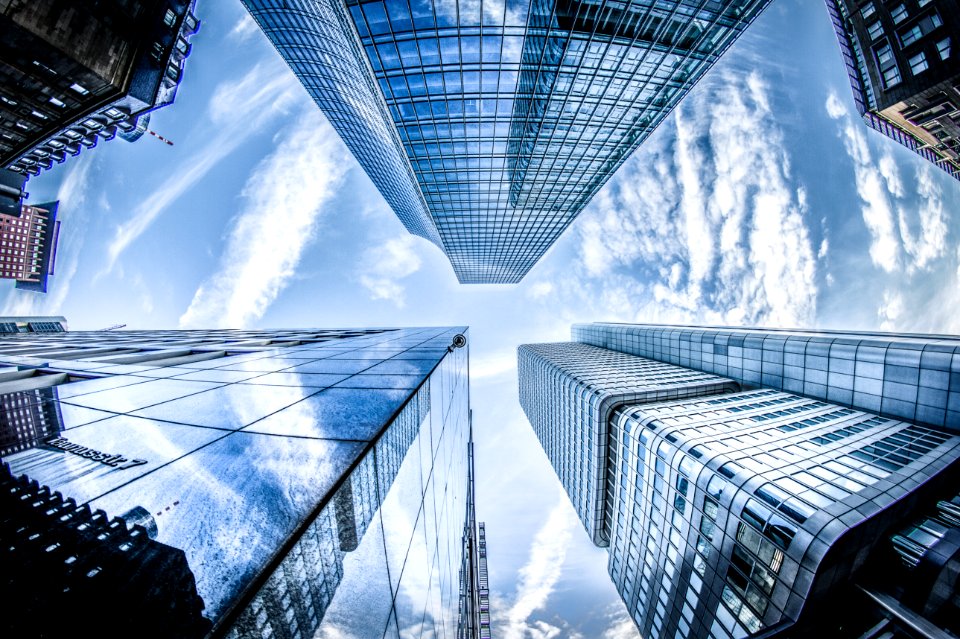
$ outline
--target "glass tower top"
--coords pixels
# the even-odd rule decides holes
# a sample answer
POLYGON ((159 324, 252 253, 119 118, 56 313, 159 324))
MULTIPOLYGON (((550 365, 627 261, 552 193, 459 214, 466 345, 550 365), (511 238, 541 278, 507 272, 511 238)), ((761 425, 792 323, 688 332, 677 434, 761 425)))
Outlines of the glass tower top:
POLYGON ((321 108, 410 232, 431 240, 446 252, 461 283, 514 283, 519 282, 607 180, 766 5, 769 0, 599 0, 466 0, 287 1, 280 7, 272 0, 243 0, 250 11, 321 108))

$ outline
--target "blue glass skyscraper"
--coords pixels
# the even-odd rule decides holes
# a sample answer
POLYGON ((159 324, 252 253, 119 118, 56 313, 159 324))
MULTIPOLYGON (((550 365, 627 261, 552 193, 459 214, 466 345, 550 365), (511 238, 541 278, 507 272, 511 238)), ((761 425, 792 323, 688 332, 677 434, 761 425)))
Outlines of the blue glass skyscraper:
POLYGON ((408 230, 445 250, 461 283, 512 283, 519 282, 610 177, 767 4, 769 0, 631 0, 626 2, 561 0, 371 0, 244 0, 248 9, 346 143, 408 230))
POLYGON ((475 521, 466 328, 49 332, 47 318, 2 318, 8 329, 0 339, 0 543, 2 562, 0 635, 14 637, 73 637, 79 619, 102 620, 140 636, 262 638, 431 636, 481 639, 490 635, 484 534, 475 521))

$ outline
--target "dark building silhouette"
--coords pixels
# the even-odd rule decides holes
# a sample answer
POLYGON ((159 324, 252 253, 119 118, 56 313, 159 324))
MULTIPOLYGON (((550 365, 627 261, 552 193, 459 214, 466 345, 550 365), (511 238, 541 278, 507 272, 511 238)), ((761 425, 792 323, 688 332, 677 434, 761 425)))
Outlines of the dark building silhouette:
POLYGON ((826 0, 853 92, 856 108, 868 126, 899 142, 960 180, 960 35, 960 0, 907 0, 893 1, 871 0, 826 0))
POLYGON ((0 581, 0 598, 4 603, 3 628, 9 637, 66 637, 85 633, 77 627, 91 624, 86 632, 123 628, 140 637, 203 637, 212 625, 201 615, 204 606, 183 551, 150 539, 148 529, 138 524, 130 526, 122 517, 109 518, 102 510, 93 510, 22 475, 15 478, 5 462, 0 468, 0 554, 4 568, 0 581))
POLYGON ((0 166, 24 175, 34 175, 102 141, 120 137, 133 142, 146 130, 150 111, 172 103, 181 77, 184 61, 190 52, 189 37, 198 30, 199 22, 193 14, 194 0, 153 0, 137 2, 122 0, 0 0, 0 87, 0 166))

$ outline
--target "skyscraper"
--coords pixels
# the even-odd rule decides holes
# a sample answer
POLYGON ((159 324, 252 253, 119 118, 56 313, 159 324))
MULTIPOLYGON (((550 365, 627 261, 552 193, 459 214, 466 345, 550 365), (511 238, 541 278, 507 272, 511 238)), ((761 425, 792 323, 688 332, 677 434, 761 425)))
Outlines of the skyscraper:
POLYGON ((58 201, 35 205, 23 205, 19 216, 0 213, 0 279, 15 279, 17 288, 45 293, 47 289, 48 276, 54 273, 55 255, 60 224, 57 219, 58 201))
POLYGON ((836 33, 853 92, 856 108, 868 126, 893 139, 960 179, 960 59, 956 48, 960 39, 960 2, 956 0, 902 0, 898 2, 839 0, 825 0, 836 33))
POLYGON ((282 4, 266 0, 243 0, 253 16, 330 121, 409 232, 430 240, 446 253, 461 283, 514 283, 520 281, 609 178, 765 7, 769 0, 635 0, 619 2, 524 0, 426 2, 422 0, 293 0, 282 4))
POLYGON ((426 635, 480 637, 479 608, 461 606, 464 598, 473 601, 484 543, 477 530, 473 510, 466 328, 455 328, 240 331, 124 331, 2 335, 0 343, 0 397, 5 416, 0 426, 22 430, 26 415, 44 427, 12 434, 2 460, 5 505, 0 514, 5 576, 0 582, 6 612, 1 623, 11 636, 63 636, 80 616, 163 636, 310 637, 426 635))
POLYGON ((609 549, 608 571, 643 637, 704 637, 901 636, 899 629, 916 627, 957 630, 956 572, 960 567, 960 499, 956 498, 960 469, 960 427, 951 413, 960 403, 960 337, 605 324, 574 325, 572 343, 523 345, 518 349, 520 402, 594 544, 609 549))
POLYGON ((132 142, 146 132, 150 112, 173 102, 190 48, 188 40, 200 26, 193 12, 195 0, 155 0, 132 2, 125 0, 81 0, 67 3, 54 0, 0 0, 0 85, 0 166, 24 175, 36 175, 98 143, 118 136, 132 142))

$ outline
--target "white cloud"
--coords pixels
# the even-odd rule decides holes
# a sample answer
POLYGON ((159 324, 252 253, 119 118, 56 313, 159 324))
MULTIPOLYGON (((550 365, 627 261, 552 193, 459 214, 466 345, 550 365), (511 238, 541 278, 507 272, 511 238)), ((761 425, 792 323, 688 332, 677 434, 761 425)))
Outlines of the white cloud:
POLYGON ((471 358, 470 369, 470 378, 475 380, 498 377, 516 369, 517 363, 516 351, 512 350, 479 355, 471 358))
POLYGON ((919 270, 928 270, 935 260, 945 255, 948 229, 948 216, 944 206, 942 189, 934 176, 935 170, 927 163, 918 164, 916 175, 916 198, 911 197, 900 174, 900 170, 891 151, 892 142, 880 139, 876 142, 883 145, 879 159, 874 162, 866 132, 866 127, 843 108, 838 108, 839 100, 832 91, 826 100, 826 110, 831 117, 840 121, 841 133, 847 153, 853 163, 855 183, 862 203, 861 212, 871 237, 870 256, 874 264, 888 273, 901 270, 909 274, 919 270))
POLYGON ((816 307, 816 257, 806 225, 806 191, 793 185, 782 131, 771 103, 770 87, 758 73, 715 70, 679 107, 672 121, 677 133, 673 139, 664 130, 649 139, 594 200, 577 225, 580 242, 580 265, 585 279, 559 278, 555 285, 569 296, 588 299, 608 319, 631 321, 741 323, 799 325, 811 323, 816 307))
POLYGON ((849 114, 847 107, 840 101, 838 96, 835 92, 831 91, 828 96, 825 106, 828 114, 832 119, 839 119, 849 114))
POLYGON ((216 132, 197 152, 191 154, 190 161, 181 163, 159 188, 144 197, 131 218, 117 227, 113 239, 107 247, 107 263, 100 276, 112 271, 120 257, 132 243, 138 239, 169 206, 200 181, 218 164, 275 117, 285 112, 300 94, 296 79, 279 60, 270 64, 258 64, 239 80, 224 82, 215 90, 208 109, 211 126, 216 132))
POLYGON ((543 608, 560 578, 571 534, 571 520, 565 494, 560 493, 556 504, 535 537, 529 552, 529 559, 519 572, 515 599, 498 625, 498 633, 507 639, 515 639, 556 637, 560 630, 542 621, 531 620, 532 615, 543 608))
POLYGON ((531 284, 529 287, 527 293, 531 298, 540 300, 548 298, 554 291, 554 285, 548 281, 541 281, 531 284))
POLYGON ((59 202, 58 215, 61 226, 55 261, 55 274, 48 279, 48 293, 42 294, 14 289, 10 291, 4 303, 3 314, 16 316, 47 315, 60 313, 69 292, 71 283, 78 269, 81 250, 83 246, 89 217, 89 198, 90 174, 94 156, 86 154, 69 166, 68 171, 58 191, 56 198, 59 202))
POLYGON ((878 168, 884 180, 888 192, 893 196, 899 198, 904 197, 904 187, 900 177, 899 170, 893 157, 887 148, 878 161, 878 168))
POLYGON ((906 206, 900 207, 898 222, 904 249, 914 260, 907 265, 909 271, 926 269, 935 260, 945 255, 947 246, 947 214, 944 206, 942 190, 934 178, 934 169, 925 163, 917 171, 917 190, 919 197, 916 223, 912 223, 906 206), (919 232, 915 233, 911 227, 919 223, 919 232))
POLYGON ((900 264, 900 248, 891 196, 903 191, 893 159, 888 156, 883 157, 879 168, 874 164, 867 140, 863 123, 851 117, 845 108, 837 108, 839 100, 831 90, 826 101, 826 109, 831 118, 841 121, 842 135, 846 151, 853 163, 856 188, 862 203, 861 213, 871 237, 869 254, 873 263, 888 273, 896 270, 900 264))
POLYGON ((899 329, 899 320, 904 310, 904 301, 901 294, 887 289, 883 294, 883 298, 877 312, 880 323, 881 330, 890 331, 894 331, 899 329))
POLYGON ((820 246, 817 253, 817 258, 821 260, 825 258, 828 254, 829 250, 829 241, 827 237, 824 237, 821 242, 820 246))
POLYGON ((235 44, 241 44, 246 42, 257 32, 259 28, 256 22, 247 11, 243 11, 242 15, 235 24, 228 35, 228 39, 235 44))
POLYGON ((608 627, 602 635, 602 639, 638 639, 640 635, 633 620, 624 606, 619 604, 612 604, 607 611, 607 617, 608 627))
POLYGON ((401 235, 365 251, 362 257, 360 283, 370 292, 372 299, 382 299, 390 301, 402 308, 405 304, 405 288, 399 281, 418 271, 423 263, 416 249, 418 239, 411 235, 401 235))
POLYGON ((244 207, 233 223, 218 271, 199 286, 188 309, 180 318, 180 327, 245 327, 260 318, 294 275, 304 248, 312 239, 317 220, 328 202, 336 193, 351 164, 345 148, 331 127, 311 104, 297 120, 298 124, 284 135, 273 153, 260 162, 248 179, 243 191, 244 207))

